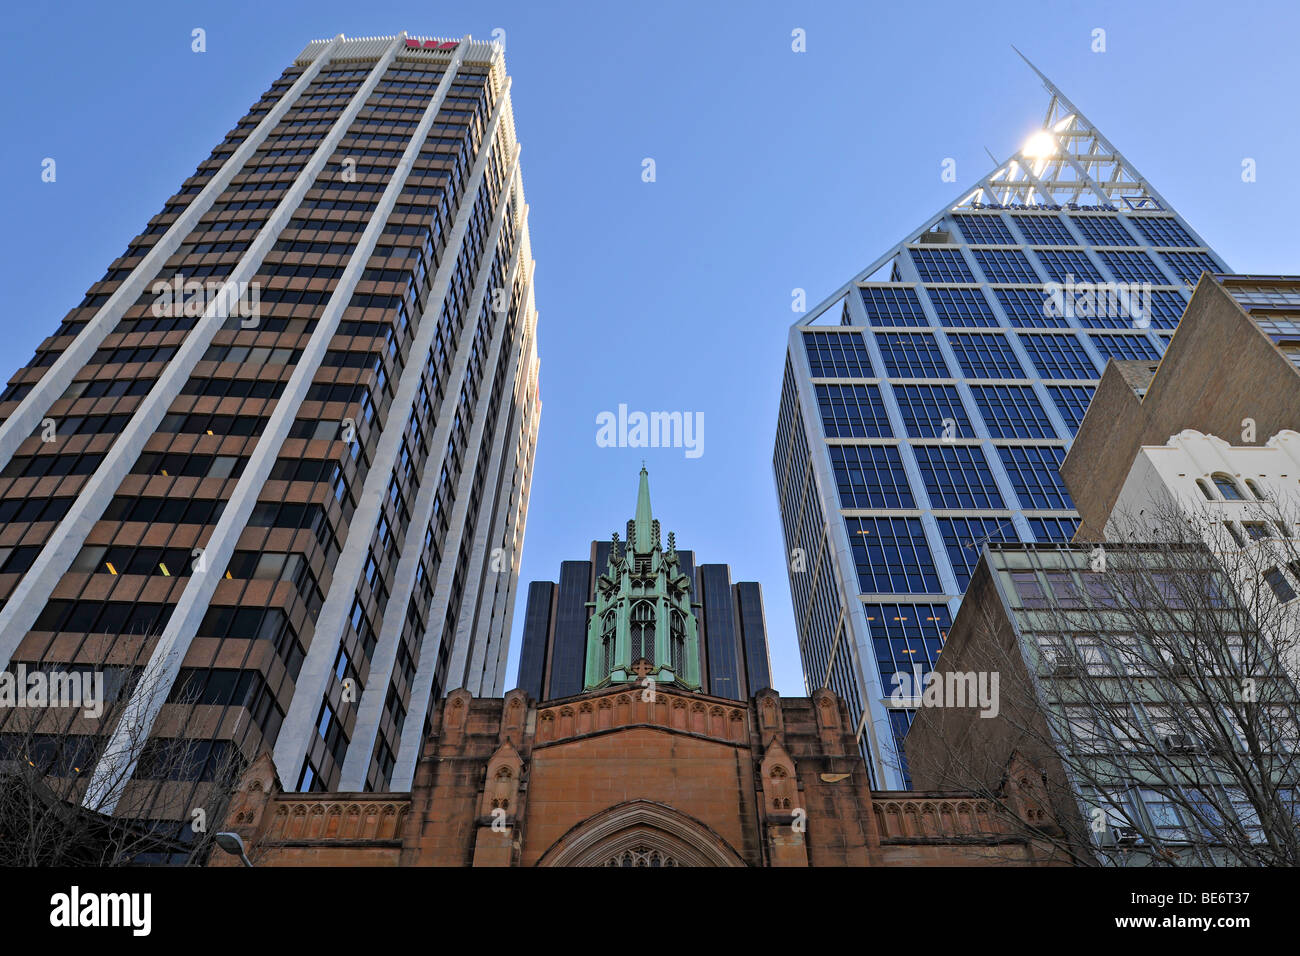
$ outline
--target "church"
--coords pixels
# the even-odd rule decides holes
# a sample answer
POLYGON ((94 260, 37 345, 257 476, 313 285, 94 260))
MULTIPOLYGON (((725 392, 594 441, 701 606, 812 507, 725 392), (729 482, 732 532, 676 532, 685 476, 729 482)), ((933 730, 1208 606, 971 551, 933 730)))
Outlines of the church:
MULTIPOLYGON (((665 542, 651 508, 647 470, 643 468, 626 538, 593 543, 590 562, 565 562, 559 587, 540 581, 530 586, 519 686, 501 698, 475 698, 464 690, 451 691, 437 707, 410 793, 285 793, 267 753, 250 765, 234 794, 223 829, 239 834, 254 866, 751 867, 973 865, 1061 865, 1067 862, 1054 851, 1041 780, 1026 768, 1010 765, 1002 805, 959 792, 873 791, 846 706, 825 687, 806 697, 783 697, 771 687, 758 585, 730 583, 726 566, 697 564, 669 532, 665 542)), ((216 852, 211 866, 240 866, 238 858, 216 852)))

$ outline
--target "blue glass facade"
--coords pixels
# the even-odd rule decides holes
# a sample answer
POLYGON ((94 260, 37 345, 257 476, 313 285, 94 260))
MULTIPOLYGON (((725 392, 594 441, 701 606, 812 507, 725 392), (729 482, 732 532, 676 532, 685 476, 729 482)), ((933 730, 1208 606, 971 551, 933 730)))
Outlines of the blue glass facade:
POLYGON ((524 624, 525 639, 522 646, 518 670, 517 686, 525 689, 535 698, 539 698, 545 677, 545 638, 553 608, 555 585, 551 582, 536 581, 529 584, 524 624), (541 635, 542 639, 529 640, 528 635, 541 635))
POLYGON ((555 611, 555 638, 550 663, 550 687, 553 697, 565 697, 583 693, 588 616, 587 603, 591 589, 592 565, 584 561, 562 561, 555 611))
POLYGON ((746 671, 747 688, 750 695, 771 686, 769 650, 767 641, 765 615, 761 587, 755 582, 742 582, 734 585, 735 602, 746 671))
MULTIPOLYGON (((773 467, 789 557, 792 597, 808 689, 830 685, 847 699, 878 787, 910 786, 898 744, 911 718, 889 702, 893 672, 932 665, 985 541, 1067 541, 1078 521, 1057 470, 1108 360, 1159 360, 1202 271, 1230 271, 1152 187, 1073 109, 1056 111, 1051 128, 1062 145, 1060 160, 1010 161, 935 216, 791 329, 773 467), (1088 156, 1094 141, 1121 167, 1113 177, 1088 156), (1001 186, 1026 169, 1014 189, 1001 186)), ((1052 87, 1054 110, 1065 99, 1052 87)))
POLYGON ((742 652, 736 629, 737 622, 731 598, 730 570, 726 565, 705 564, 699 567, 700 591, 704 606, 703 640, 708 667, 708 692, 716 696, 738 699, 742 698, 741 659, 742 652))

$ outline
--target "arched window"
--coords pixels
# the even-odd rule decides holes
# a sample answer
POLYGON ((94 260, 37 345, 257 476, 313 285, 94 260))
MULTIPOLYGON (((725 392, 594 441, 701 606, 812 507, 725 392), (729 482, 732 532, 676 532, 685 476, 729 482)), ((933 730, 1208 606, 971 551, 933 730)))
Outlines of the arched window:
POLYGON ((644 844, 629 848, 614 856, 605 863, 605 867, 679 867, 676 859, 669 855, 663 853, 658 849, 644 844))
POLYGON ((1214 500, 1214 496, 1206 482, 1201 479, 1197 479, 1196 484, 1203 496, 1207 500, 1214 500))
POLYGON ((606 614, 602 623, 602 675, 608 675, 614 668, 615 660, 617 615, 612 609, 606 614))
POLYGON ((1216 474, 1212 476, 1214 484, 1222 496, 1226 500, 1245 500, 1235 481, 1229 476, 1225 474, 1216 474))
POLYGON ((537 865, 551 867, 654 866, 657 851, 659 866, 694 867, 743 867, 745 863, 726 842, 702 824, 666 806, 638 800, 609 808, 584 821, 558 840, 543 856, 537 865))
POLYGON ((685 625, 683 617, 679 612, 674 611, 671 616, 671 665, 674 673, 679 678, 684 677, 685 665, 685 625))
POLYGON ((640 601, 633 606, 631 618, 631 651, 629 664, 633 664, 642 659, 655 664, 655 614, 653 604, 647 601, 640 601))
POLYGON ((1267 496, 1262 492, 1257 484, 1252 479, 1246 479, 1245 482, 1247 489, 1256 500, 1264 501, 1268 500, 1267 496))

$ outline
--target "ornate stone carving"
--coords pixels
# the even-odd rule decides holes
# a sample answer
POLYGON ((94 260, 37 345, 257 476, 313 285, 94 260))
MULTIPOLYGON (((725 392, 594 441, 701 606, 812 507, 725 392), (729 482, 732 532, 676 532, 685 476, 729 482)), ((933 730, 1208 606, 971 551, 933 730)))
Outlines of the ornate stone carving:
POLYGON ((376 799, 343 802, 328 796, 320 799, 306 799, 296 794, 277 796, 275 809, 265 835, 258 843, 265 845, 300 842, 343 843, 358 841, 396 840, 400 838, 402 824, 409 809, 409 799, 397 799, 376 795, 376 799))
POLYGON ((799 806, 797 781, 794 762, 779 740, 773 740, 767 749, 760 768, 765 806, 769 812, 779 815, 791 812, 799 806))
POLYGON ((517 808, 520 778, 523 770, 523 761, 516 749, 508 741, 499 747, 488 762, 486 769, 486 782, 480 808, 480 817, 494 817, 493 811, 504 810, 509 817, 513 817, 517 808))

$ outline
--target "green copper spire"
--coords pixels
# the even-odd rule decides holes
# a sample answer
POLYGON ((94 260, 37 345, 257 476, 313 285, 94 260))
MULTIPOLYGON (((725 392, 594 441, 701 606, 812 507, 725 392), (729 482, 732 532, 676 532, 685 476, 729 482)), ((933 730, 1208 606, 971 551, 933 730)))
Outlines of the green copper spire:
POLYGON ((639 553, 647 553, 651 551, 653 546, 652 533, 652 525, 653 521, 649 494, 648 479, 648 473, 643 464, 640 474, 638 496, 635 517, 635 531, 634 548, 639 553))
POLYGON ((700 689, 700 643, 691 596, 691 580, 682 568, 674 536, 670 533, 667 553, 661 545, 658 524, 653 518, 649 496, 647 471, 643 465, 640 474, 636 517, 628 523, 626 553, 620 556, 618 534, 612 534, 608 565, 597 579, 588 632, 584 687, 588 690, 624 683, 647 685, 647 678, 691 690, 700 689))

